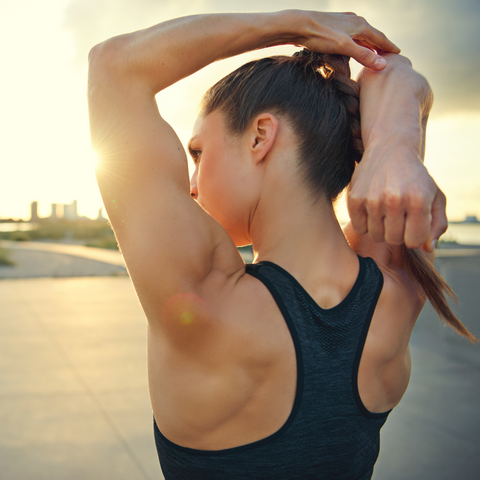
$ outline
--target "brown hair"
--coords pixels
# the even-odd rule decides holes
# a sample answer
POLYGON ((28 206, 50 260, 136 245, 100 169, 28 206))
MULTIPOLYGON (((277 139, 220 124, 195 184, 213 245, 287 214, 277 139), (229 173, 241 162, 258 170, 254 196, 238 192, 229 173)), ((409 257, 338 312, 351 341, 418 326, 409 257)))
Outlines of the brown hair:
POLYGON ((202 101, 201 110, 205 115, 217 109, 224 113, 227 127, 232 134, 241 134, 259 113, 269 112, 286 118, 298 139, 299 165, 304 179, 316 198, 321 194, 333 202, 349 183, 356 164, 361 158, 358 146, 361 141, 358 100, 358 86, 349 76, 348 57, 317 54, 305 50, 290 57, 284 56, 269 57, 247 63, 225 77, 207 91, 202 101))
POLYGON ((427 259, 420 249, 409 249, 403 245, 404 255, 404 262, 405 268, 420 290, 428 299, 442 321, 447 324, 458 333, 474 343, 479 341, 462 323, 453 312, 448 303, 446 296, 450 296, 458 304, 457 296, 448 284, 435 269, 433 263, 427 259))
MULTIPOLYGON (((349 183, 356 165, 361 159, 363 152, 360 127, 359 104, 359 85, 350 78, 349 57, 317 53, 304 49, 291 57, 285 56, 268 57, 247 63, 223 78, 207 91, 202 100, 201 110, 204 115, 218 109, 224 114, 227 128, 234 135, 241 135, 257 115, 267 112, 286 118, 298 139, 298 155, 300 172, 316 199, 322 196, 334 202, 349 183)), ((421 293, 427 297, 443 321, 472 342, 479 341, 463 325, 454 314, 446 299, 446 294, 456 300, 454 292, 418 248, 413 250, 403 247, 405 268, 421 293)))

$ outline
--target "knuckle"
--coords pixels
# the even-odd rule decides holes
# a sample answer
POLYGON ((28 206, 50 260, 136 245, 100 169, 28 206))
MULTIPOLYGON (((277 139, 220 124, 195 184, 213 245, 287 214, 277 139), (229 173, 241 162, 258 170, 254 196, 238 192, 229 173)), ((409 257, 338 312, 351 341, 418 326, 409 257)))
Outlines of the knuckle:
POLYGON ((337 46, 337 50, 340 51, 346 51, 349 47, 351 43, 351 40, 349 36, 345 35, 340 35, 336 40, 337 46))
POLYGON ((363 202, 363 198, 358 194, 354 192, 352 192, 348 197, 348 203, 349 207, 356 209, 362 208, 361 207, 363 202))
POLYGON ((422 193, 418 191, 410 195, 408 204, 410 209, 414 212, 421 212, 427 209, 427 199, 423 193, 422 195, 422 193))
POLYGON ((360 60, 360 63, 364 64, 368 64, 373 61, 375 60, 376 56, 371 50, 366 47, 362 47, 357 56, 357 60, 360 60))
POLYGON ((356 16, 354 20, 355 20, 357 27, 358 28, 359 28, 363 31, 367 30, 369 26, 369 25, 365 18, 361 16, 356 16))
POLYGON ((376 213, 380 211, 381 200, 377 197, 373 197, 375 198, 367 198, 366 203, 367 212, 376 213))
POLYGON ((394 192, 390 191, 385 194, 385 198, 384 200, 386 208, 390 210, 398 210, 402 205, 402 198, 399 192, 394 192))

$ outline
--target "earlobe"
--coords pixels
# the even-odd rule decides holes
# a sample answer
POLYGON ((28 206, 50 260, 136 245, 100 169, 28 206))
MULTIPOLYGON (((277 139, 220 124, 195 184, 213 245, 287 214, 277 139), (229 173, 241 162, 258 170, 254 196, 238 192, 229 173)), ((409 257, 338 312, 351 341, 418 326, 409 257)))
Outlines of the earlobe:
POLYGON ((253 122, 252 127, 252 136, 251 151, 254 157, 255 163, 258 163, 264 160, 267 155, 271 150, 275 142, 278 131, 279 122, 275 116, 269 113, 264 113, 257 116, 253 122))

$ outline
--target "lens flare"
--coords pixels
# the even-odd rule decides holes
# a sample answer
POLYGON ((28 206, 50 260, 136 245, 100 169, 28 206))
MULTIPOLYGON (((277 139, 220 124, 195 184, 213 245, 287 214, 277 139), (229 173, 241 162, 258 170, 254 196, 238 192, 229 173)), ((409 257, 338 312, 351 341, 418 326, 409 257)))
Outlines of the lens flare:
POLYGON ((193 314, 190 312, 185 312, 181 314, 180 319, 181 323, 185 324, 189 324, 193 322, 194 318, 193 314))
POLYGON ((207 317, 207 309, 205 301, 200 297, 192 293, 181 293, 175 295, 168 300, 163 309, 163 315, 162 313, 163 322, 171 327, 176 325, 185 328, 191 328, 195 325, 201 324, 200 320, 207 317))

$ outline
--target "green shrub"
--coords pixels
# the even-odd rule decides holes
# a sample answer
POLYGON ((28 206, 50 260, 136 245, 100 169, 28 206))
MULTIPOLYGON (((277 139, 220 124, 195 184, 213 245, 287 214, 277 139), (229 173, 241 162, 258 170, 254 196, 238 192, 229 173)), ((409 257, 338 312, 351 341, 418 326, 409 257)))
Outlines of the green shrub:
POLYGON ((107 249, 118 250, 118 245, 116 240, 113 234, 111 235, 105 236, 99 239, 94 240, 86 242, 86 246, 90 247, 101 248, 107 249))
POLYGON ((32 240, 28 232, 21 231, 17 231, 15 232, 8 232, 10 233, 9 238, 9 240, 14 241, 20 242, 21 241, 28 241, 32 240))
POLYGON ((29 231, 30 237, 35 240, 41 240, 45 239, 58 240, 64 239, 69 228, 68 224, 61 222, 45 222, 40 224, 36 229, 29 231))
POLYGON ((83 240, 96 245, 106 245, 100 248, 109 248, 116 249, 117 246, 113 232, 107 221, 91 220, 82 220, 74 221, 61 220, 57 221, 40 221, 35 229, 27 231, 0 232, 0 239, 18 241, 41 240, 50 240, 55 241, 64 240, 83 240))
POLYGON ((10 251, 2 248, 0 246, 0 265, 5 266, 14 266, 15 264, 16 263, 9 258, 10 251))

